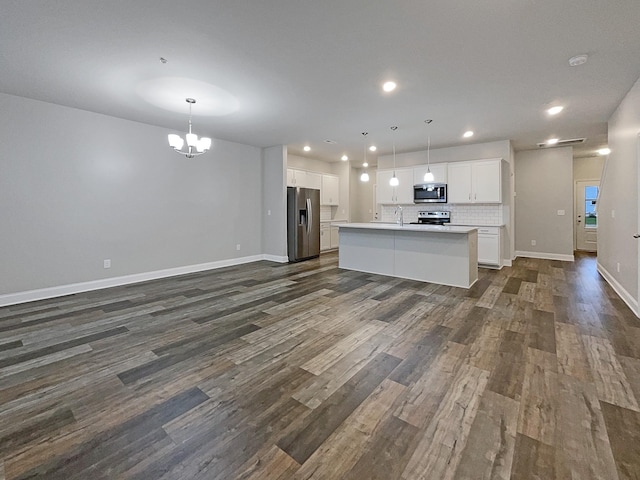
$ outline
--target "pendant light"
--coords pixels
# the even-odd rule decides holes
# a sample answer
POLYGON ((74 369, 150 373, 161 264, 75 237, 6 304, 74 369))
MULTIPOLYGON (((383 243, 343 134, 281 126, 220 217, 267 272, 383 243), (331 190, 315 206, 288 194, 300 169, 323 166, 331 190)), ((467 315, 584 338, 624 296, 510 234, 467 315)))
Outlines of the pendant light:
MULTIPOLYGON (((396 169, 396 163, 395 142, 395 136, 394 134, 393 145, 393 175, 389 182, 390 186, 394 187, 399 185, 399 181, 397 177, 396 176, 395 167, 396 169)), ((393 126, 389 128, 394 132, 396 131, 398 127, 397 126, 393 126)))
POLYGON ((168 141, 171 148, 178 153, 185 156, 187 158, 193 158, 206 152, 211 148, 211 138, 205 137, 198 139, 198 136, 192 132, 192 105, 196 103, 196 100, 192 98, 186 98, 185 100, 189 106, 189 131, 186 135, 186 141, 187 147, 186 152, 182 150, 185 142, 183 138, 176 134, 168 134, 168 141))
MULTIPOLYGON (((430 170, 430 134, 428 135, 427 156, 427 167, 428 165, 427 171, 424 176, 424 181, 427 182, 432 182, 435 180, 434 175, 430 170)), ((432 120, 428 119, 430 120, 425 120, 425 123, 428 125, 432 123, 432 120)))
POLYGON ((363 182, 368 182, 369 180, 369 174, 368 174, 366 169, 368 165, 366 154, 367 149, 366 142, 366 137, 368 134, 368 132, 362 132, 364 143, 364 159, 363 166, 365 169, 363 173, 361 175, 360 180, 363 182))

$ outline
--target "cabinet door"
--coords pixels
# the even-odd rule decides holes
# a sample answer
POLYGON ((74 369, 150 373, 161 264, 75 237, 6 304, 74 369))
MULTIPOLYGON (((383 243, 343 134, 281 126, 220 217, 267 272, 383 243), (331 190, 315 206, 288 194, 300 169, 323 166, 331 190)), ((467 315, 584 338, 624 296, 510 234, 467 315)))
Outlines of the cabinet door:
POLYGON ((399 181, 399 185, 395 189, 395 193, 396 203, 401 204, 413 204, 413 169, 406 169, 402 170, 396 169, 396 175, 399 181))
POLYGON ((478 236, 478 263, 493 265, 500 265, 500 235, 483 234, 479 233, 478 236))
POLYGON ((326 250, 331 248, 331 229, 329 225, 321 225, 320 232, 320 250, 326 250))
MULTIPOLYGON (((447 183, 447 163, 441 163, 439 164, 431 164, 429 168, 434 176, 433 183, 447 183)), ((414 176, 413 184, 420 184, 425 183, 424 176, 428 170, 427 165, 423 165, 413 168, 414 176)))
POLYGON ((474 162, 472 165, 472 180, 473 202, 478 203, 501 203, 501 160, 493 160, 485 162, 474 162))
POLYGON ((317 173, 306 172, 306 176, 305 187, 308 188, 322 190, 322 175, 317 173))
POLYGON ((331 242, 330 240, 331 248, 337 248, 339 245, 339 227, 335 226, 331 226, 330 230, 331 242))
POLYGON ((321 202, 322 205, 339 205, 339 177, 334 176, 330 175, 322 175, 321 202))
POLYGON ((471 165, 468 163, 458 162, 460 163, 448 163, 448 203, 472 203, 471 189, 472 185, 471 180, 471 165))
POLYGON ((287 169, 287 186, 290 187, 294 187, 296 186, 295 181, 295 170, 291 169, 287 169))
POLYGON ((380 204, 387 205, 395 203, 395 189, 389 185, 389 182, 392 177, 393 173, 391 170, 382 170, 377 172, 377 185, 376 189, 377 203, 380 204))

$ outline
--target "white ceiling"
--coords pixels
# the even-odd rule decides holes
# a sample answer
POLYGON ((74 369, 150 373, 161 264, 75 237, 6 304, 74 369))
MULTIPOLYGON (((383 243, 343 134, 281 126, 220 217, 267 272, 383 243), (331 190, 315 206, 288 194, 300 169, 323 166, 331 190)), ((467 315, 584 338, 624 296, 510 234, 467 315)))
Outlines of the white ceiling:
POLYGON ((606 123, 618 104, 640 75, 640 4, 638 0, 581 1, 535 0, 460 0, 444 2, 417 0, 281 0, 259 1, 233 0, 176 2, 165 0, 0 0, 0 91, 183 131, 187 121, 186 95, 200 99, 194 108, 194 133, 262 147, 287 143, 290 152, 301 155, 303 144, 312 146, 309 156, 335 161, 344 153, 359 162, 363 153, 362 130, 383 154, 391 152, 391 124, 399 127, 395 135, 397 152, 425 149, 428 131, 434 148, 477 142, 511 139, 517 150, 537 148, 535 144, 553 136, 563 139, 587 137, 589 141, 578 153, 586 155, 606 143, 606 123), (570 68, 567 59, 582 52, 590 55, 588 64, 570 68), (566 106, 563 113, 550 119, 543 110, 556 103, 566 106), (382 93, 381 84, 390 78, 399 85, 392 94, 382 93), (215 101, 217 92, 225 94, 226 102, 218 112, 215 101), (460 137, 468 128, 477 132, 470 141, 460 137), (428 128, 423 121, 429 117, 435 120, 428 128))

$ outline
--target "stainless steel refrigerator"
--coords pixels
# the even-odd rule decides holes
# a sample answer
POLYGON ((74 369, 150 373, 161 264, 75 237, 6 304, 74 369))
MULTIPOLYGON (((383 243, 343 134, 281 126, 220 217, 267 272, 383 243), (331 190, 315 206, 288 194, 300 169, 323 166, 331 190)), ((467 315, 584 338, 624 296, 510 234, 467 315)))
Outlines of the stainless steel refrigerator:
POLYGON ((320 190, 296 187, 287 187, 287 211, 288 215, 287 224, 288 256, 290 263, 319 256, 320 252, 320 190))

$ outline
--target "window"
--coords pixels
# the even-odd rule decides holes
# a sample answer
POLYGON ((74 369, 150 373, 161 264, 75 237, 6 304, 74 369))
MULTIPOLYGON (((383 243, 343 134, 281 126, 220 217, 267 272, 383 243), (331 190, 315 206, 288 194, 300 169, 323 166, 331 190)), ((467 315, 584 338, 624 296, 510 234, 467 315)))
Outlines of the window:
POLYGON ((597 227, 597 217, 596 204, 598 195, 599 187, 597 186, 585 186, 585 227, 588 228, 590 227, 593 228, 597 227))

